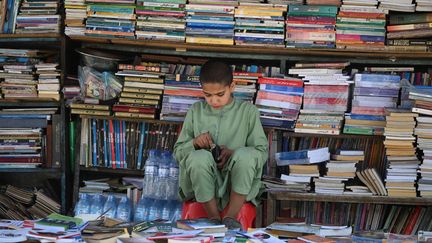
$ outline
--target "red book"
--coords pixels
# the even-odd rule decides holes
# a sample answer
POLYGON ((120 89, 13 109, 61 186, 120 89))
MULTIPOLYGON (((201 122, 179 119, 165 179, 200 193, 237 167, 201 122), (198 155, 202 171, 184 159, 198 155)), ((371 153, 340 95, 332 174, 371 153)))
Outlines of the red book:
POLYGON ((123 151, 123 124, 120 120, 119 125, 119 142, 120 152, 119 150, 120 154, 120 167, 123 168, 124 168, 124 164, 123 157, 124 156, 123 151))
POLYGON ((154 113, 156 109, 153 107, 134 106, 124 105, 114 105, 112 109, 113 109, 114 112, 124 112, 139 113, 152 114, 154 113))
POLYGON ((202 91, 200 90, 164 90, 164 94, 170 95, 181 96, 199 97, 204 97, 204 95, 202 91))
POLYGON ((339 93, 344 92, 348 92, 349 86, 347 85, 305 85, 304 93, 311 92, 319 92, 317 93, 326 92, 339 93))
POLYGON ((111 150, 111 162, 112 168, 116 168, 115 152, 114 145, 115 145, 114 132, 113 121, 111 120, 109 120, 109 135, 111 150))
POLYGON ((237 72, 233 72, 233 76, 240 76, 255 77, 261 77, 264 75, 261 73, 255 73, 249 72, 235 71, 237 72))
POLYGON ((0 158, 0 163, 10 162, 17 163, 39 163, 41 162, 41 158, 25 158, 15 157, 13 158, 0 158))
POLYGON ((263 91, 259 91, 257 97, 257 99, 265 99, 277 101, 288 102, 297 104, 301 104, 302 102, 302 96, 287 95, 283 94, 273 93, 263 91))
POLYGON ((410 235, 411 234, 416 223, 420 215, 421 209, 421 207, 417 206, 411 214, 405 226, 405 229, 403 229, 403 234, 408 235, 410 235))
POLYGON ((373 13, 355 12, 341 11, 338 13, 338 17, 342 17, 359 18, 363 18, 367 19, 371 18, 384 19, 386 18, 386 15, 383 13, 373 13))
POLYGON ((276 78, 268 78, 270 77, 263 78, 263 77, 258 79, 258 83, 261 84, 266 84, 277 85, 286 86, 299 87, 303 87, 303 81, 299 79, 293 79, 295 78, 290 79, 276 78))
POLYGON ((304 100, 304 104, 314 104, 339 105, 346 105, 347 103, 347 99, 333 98, 306 98, 305 96, 304 100))

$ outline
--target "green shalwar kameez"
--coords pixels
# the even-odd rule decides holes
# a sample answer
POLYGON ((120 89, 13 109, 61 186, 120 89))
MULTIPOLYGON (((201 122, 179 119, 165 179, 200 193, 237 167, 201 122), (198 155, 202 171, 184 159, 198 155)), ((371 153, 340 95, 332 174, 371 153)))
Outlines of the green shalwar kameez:
POLYGON ((268 157, 268 143, 259 118, 259 112, 254 105, 233 99, 233 101, 221 109, 214 109, 205 102, 198 102, 193 105, 186 115, 182 130, 174 148, 175 159, 179 162, 180 171, 179 180, 180 190, 179 194, 182 200, 189 200, 194 198, 199 202, 206 202, 214 198, 218 201, 218 209, 222 210, 228 203, 230 190, 247 196, 246 200, 257 204, 257 199, 260 195, 262 187, 261 181, 262 169, 268 157), (193 139, 204 132, 209 132, 215 144, 223 145, 234 151, 230 159, 221 170, 218 170, 211 153, 207 150, 201 149, 196 150, 193 145, 193 139))

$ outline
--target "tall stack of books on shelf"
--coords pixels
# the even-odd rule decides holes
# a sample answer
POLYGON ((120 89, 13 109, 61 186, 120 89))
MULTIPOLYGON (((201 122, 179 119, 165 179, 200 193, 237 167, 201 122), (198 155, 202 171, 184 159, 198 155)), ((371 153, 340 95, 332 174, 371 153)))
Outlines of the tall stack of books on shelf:
POLYGON ((190 0, 186 7, 187 18, 186 21, 186 42, 189 43, 212 44, 225 45, 234 45, 234 10, 238 3, 236 0, 226 0, 222 1, 212 0, 190 0))
POLYGON ((289 5, 286 24, 286 47, 305 48, 335 48, 335 31, 336 15, 339 7, 334 6, 312 5, 289 5))
POLYGON ((279 78, 271 77, 261 77, 258 79, 259 89, 255 103, 259 109, 262 124, 266 126, 272 126, 290 129, 293 129, 299 113, 302 104, 303 92, 304 92, 303 83, 301 79, 290 77, 279 78))
POLYGON ((395 109, 386 109, 386 124, 384 133, 385 137, 384 145, 386 149, 387 166, 386 187, 389 196, 402 197, 416 197, 416 189, 415 185, 417 181, 417 171, 420 163, 416 155, 415 137, 413 135, 416 123, 415 118, 418 114, 413 113, 409 110, 395 109))
POLYGON ((300 116, 296 124, 295 131, 301 133, 340 134, 343 120, 343 116, 347 109, 348 102, 349 86, 348 80, 349 76, 343 74, 343 70, 349 63, 307 63, 302 64, 298 63, 294 68, 289 69, 289 74, 296 75, 302 78, 305 83, 304 91, 303 108, 300 112, 300 116))
POLYGON ((204 100, 204 97, 199 79, 199 74, 201 66, 197 65, 171 64, 170 63, 168 73, 165 80, 165 87, 160 118, 161 120, 178 121, 183 121, 189 108, 191 107, 193 103, 204 100))
POLYGON ((376 135, 382 135, 386 124, 385 119, 385 108, 395 108, 399 93, 400 83, 400 76, 396 75, 356 73, 354 79, 355 83, 351 113, 347 114, 345 120, 344 133, 353 134, 376 135))
POLYGON ((293 151, 276 153, 275 156, 277 166, 289 166, 289 175, 281 174, 281 179, 286 181, 287 187, 291 186, 293 190, 294 189, 299 189, 303 188, 304 191, 308 191, 312 188, 310 184, 312 180, 320 176, 320 167, 321 163, 329 160, 330 158, 329 148, 327 147, 322 148, 307 150, 293 151))
POLYGON ((232 65, 233 75, 233 81, 236 85, 235 89, 233 94, 236 99, 253 103, 255 96, 257 92, 257 88, 256 86, 259 78, 266 74, 269 67, 263 67, 255 65, 245 66, 247 65, 232 65))
POLYGON ((431 197, 432 195, 432 124, 432 89, 412 89, 409 94, 409 98, 414 100, 414 107, 412 108, 412 112, 416 113, 420 116, 416 118, 417 122, 414 132, 417 138, 417 147, 419 150, 420 155, 422 155, 422 163, 418 172, 420 173, 420 178, 418 181, 418 190, 421 197, 431 197))
POLYGON ((381 9, 388 13, 390 11, 409 12, 415 12, 416 7, 415 0, 413 4, 413 0, 400 0, 396 1, 388 0, 379 0, 379 9, 381 9))
POLYGON ((56 100, 60 100, 60 72, 61 72, 58 68, 58 63, 39 63, 35 65, 36 71, 37 76, 38 74, 38 83, 37 87, 38 91, 38 98, 47 98, 56 100))
POLYGON ((111 38, 115 37, 124 38, 135 39, 135 22, 136 18, 135 11, 135 0, 113 0, 109 2, 97 0, 87 0, 87 14, 85 35, 99 37, 111 38))
POLYGON ((114 115, 118 117, 145 118, 157 118, 157 112, 160 108, 161 101, 164 88, 164 77, 167 70, 166 66, 160 63, 153 63, 143 62, 137 65, 119 64, 119 70, 115 75, 124 77, 124 86, 117 104, 113 106, 114 115))
POLYGON ((31 34, 36 33, 59 33, 60 29, 61 21, 61 17, 58 11, 59 5, 59 0, 46 0, 40 1, 24 0, 21 4, 18 14, 16 18, 16 27, 14 33, 21 34, 27 33, 31 34))
POLYGON ((394 50, 409 51, 427 51, 432 45, 430 38, 432 35, 432 30, 429 26, 432 21, 432 13, 417 13, 405 14, 398 13, 389 15, 389 21, 387 27, 387 48, 391 50, 390 47, 394 50))
POLYGON ((385 29, 386 23, 386 16, 383 10, 377 9, 377 0, 373 0, 371 1, 344 1, 344 3, 341 7, 337 17, 336 28, 336 47, 342 49, 360 49, 369 50, 370 48, 379 49, 384 49, 386 31, 385 29))
POLYGON ((65 0, 65 34, 69 36, 72 35, 85 35, 85 23, 87 15, 87 7, 85 1, 86 0, 65 0))
POLYGON ((186 0, 137 0, 136 14, 137 16, 136 31, 135 31, 137 39, 165 40, 166 41, 176 41, 185 42, 185 12, 186 0))
POLYGON ((333 154, 330 161, 326 163, 326 168, 327 170, 324 176, 318 178, 314 178, 315 190, 316 193, 331 194, 344 194, 345 190, 346 182, 355 178, 356 174, 355 173, 357 164, 364 160, 364 151, 344 150, 340 150, 337 154, 333 154))
POLYGON ((235 45, 242 45, 267 46, 276 47, 284 47, 284 15, 287 10, 287 6, 283 5, 254 3, 249 3, 240 1, 239 5, 235 10, 235 45))

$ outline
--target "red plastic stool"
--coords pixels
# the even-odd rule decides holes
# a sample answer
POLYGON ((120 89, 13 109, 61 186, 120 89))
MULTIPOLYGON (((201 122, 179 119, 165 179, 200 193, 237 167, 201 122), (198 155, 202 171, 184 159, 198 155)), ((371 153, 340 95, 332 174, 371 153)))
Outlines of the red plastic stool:
MULTIPOLYGON (((248 202, 242 205, 242 207, 237 217, 237 219, 241 224, 244 230, 245 230, 254 226, 254 221, 256 217, 256 207, 252 203, 248 202)), ((183 203, 182 215, 182 219, 187 219, 206 218, 207 214, 204 208, 201 203, 192 201, 188 201, 183 203)), ((222 219, 226 213, 227 208, 225 208, 221 214, 222 219)))

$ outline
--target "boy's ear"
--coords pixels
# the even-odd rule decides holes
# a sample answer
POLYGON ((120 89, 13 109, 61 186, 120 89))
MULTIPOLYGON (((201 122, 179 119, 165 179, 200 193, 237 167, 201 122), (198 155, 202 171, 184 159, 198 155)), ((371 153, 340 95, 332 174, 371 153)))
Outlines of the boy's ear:
POLYGON ((232 82, 230 85, 230 92, 233 93, 235 89, 236 85, 235 82, 232 82))

